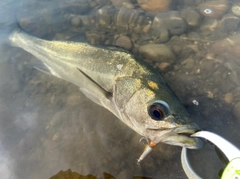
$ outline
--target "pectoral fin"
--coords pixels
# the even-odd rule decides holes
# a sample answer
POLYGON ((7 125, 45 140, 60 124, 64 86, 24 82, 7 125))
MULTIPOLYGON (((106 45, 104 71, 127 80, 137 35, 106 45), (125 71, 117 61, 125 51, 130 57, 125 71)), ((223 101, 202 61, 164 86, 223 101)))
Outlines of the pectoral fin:
POLYGON ((78 68, 77 68, 82 75, 86 78, 87 84, 84 86, 79 88, 86 96, 96 103, 107 108, 106 104, 110 103, 108 102, 112 96, 112 93, 111 93, 107 91, 103 88, 95 81, 80 69, 78 68), (90 89, 92 90, 89 90, 90 89))
POLYGON ((51 71, 49 69, 45 63, 40 63, 42 64, 38 63, 36 64, 35 64, 32 66, 36 69, 49 75, 52 75, 51 71))

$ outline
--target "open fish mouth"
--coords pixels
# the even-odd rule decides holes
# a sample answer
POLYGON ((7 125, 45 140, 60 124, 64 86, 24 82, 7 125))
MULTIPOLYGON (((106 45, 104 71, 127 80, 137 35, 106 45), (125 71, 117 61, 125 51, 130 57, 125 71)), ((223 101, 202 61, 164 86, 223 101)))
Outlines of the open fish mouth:
POLYGON ((162 142, 173 145, 175 145, 191 149, 197 149, 201 148, 203 144, 202 143, 201 139, 197 138, 195 138, 191 137, 191 135, 199 131, 199 128, 195 126, 191 126, 188 125, 184 126, 178 127, 174 129, 168 134, 166 134, 166 138, 164 138, 162 142))
MULTIPOLYGON (((199 131, 199 130, 198 126, 194 125, 183 125, 185 126, 176 127, 170 130, 169 129, 165 131, 166 133, 160 137, 154 138, 152 138, 150 143, 145 149, 141 156, 139 157, 138 162, 139 163, 150 153, 152 149, 157 143, 161 142, 172 145, 180 146, 184 148, 194 149, 198 149, 202 147, 203 144, 201 140, 198 138, 191 137, 191 135, 199 131), (152 142, 153 144, 152 146, 151 144, 152 142)), ((155 134, 159 132, 157 130, 149 129, 150 130, 156 132, 155 134)))
POLYGON ((187 130, 176 133, 181 136, 191 137, 191 135, 195 133, 200 131, 201 130, 189 129, 191 130, 187 130))

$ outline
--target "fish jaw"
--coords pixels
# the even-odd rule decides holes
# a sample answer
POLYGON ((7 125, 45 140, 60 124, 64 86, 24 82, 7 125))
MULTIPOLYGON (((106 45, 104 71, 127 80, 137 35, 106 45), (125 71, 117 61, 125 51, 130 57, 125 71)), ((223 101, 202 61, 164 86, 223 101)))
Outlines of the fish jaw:
POLYGON ((202 139, 190 137, 190 135, 195 133, 195 132, 199 131, 199 127, 195 124, 186 124, 188 125, 184 125, 170 129, 163 130, 159 131, 154 129, 146 129, 148 130, 148 134, 151 134, 149 138, 150 140, 156 144, 160 142, 161 142, 172 145, 184 147, 190 149, 197 149, 201 148, 203 144, 201 140, 202 139), (158 135, 158 133, 160 134, 161 132, 161 136, 158 135), (162 136, 162 134, 164 130, 164 134, 162 136))

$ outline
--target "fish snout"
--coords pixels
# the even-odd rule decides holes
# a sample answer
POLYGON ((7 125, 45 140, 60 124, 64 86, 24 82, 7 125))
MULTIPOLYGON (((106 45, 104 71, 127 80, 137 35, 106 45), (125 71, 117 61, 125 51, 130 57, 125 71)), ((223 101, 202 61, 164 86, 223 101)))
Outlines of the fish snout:
POLYGON ((163 141, 163 142, 168 144, 175 145, 191 149, 197 149, 201 148, 203 144, 201 139, 197 138, 191 137, 191 135, 199 131, 201 129, 194 123, 191 124, 183 125, 175 128, 169 133, 163 141))

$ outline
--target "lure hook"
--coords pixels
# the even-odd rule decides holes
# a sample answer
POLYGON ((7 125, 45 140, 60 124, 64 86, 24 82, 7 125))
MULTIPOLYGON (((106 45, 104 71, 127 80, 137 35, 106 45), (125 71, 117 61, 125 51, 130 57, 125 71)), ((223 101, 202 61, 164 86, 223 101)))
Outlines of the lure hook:
POLYGON ((154 142, 150 142, 148 145, 147 144, 143 152, 137 161, 138 164, 140 164, 143 159, 149 154, 156 145, 154 142))

